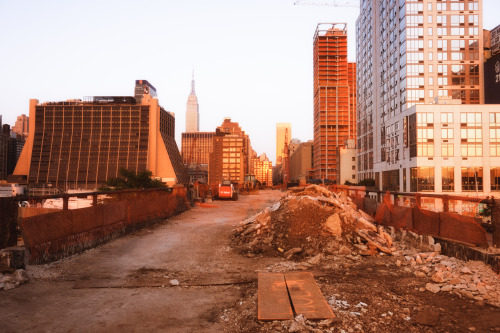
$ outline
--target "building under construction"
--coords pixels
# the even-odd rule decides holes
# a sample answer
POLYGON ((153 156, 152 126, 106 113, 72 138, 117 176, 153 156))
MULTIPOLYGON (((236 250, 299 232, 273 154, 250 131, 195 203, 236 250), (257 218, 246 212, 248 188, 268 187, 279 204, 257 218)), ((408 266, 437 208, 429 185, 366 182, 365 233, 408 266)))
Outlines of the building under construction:
POLYGON ((315 178, 333 180, 338 182, 337 158, 336 154, 337 148, 345 146, 346 140, 356 138, 356 64, 347 62, 347 29, 345 23, 330 23, 326 24, 318 24, 314 37, 314 158, 313 165, 315 178))

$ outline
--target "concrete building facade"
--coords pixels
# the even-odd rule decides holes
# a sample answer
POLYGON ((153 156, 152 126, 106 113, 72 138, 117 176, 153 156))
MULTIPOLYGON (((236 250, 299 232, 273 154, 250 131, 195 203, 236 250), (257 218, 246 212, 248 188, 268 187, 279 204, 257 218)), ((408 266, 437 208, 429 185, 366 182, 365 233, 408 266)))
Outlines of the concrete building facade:
POLYGON ((347 28, 345 23, 318 24, 314 37, 314 89, 314 157, 313 166, 316 178, 334 180, 338 177, 336 149, 344 145, 347 139, 356 139, 356 64, 347 62, 347 28))
POLYGON ((214 132, 190 132, 186 133, 182 133, 181 142, 181 148, 183 163, 187 165, 196 164, 200 168, 204 170, 208 170, 209 158, 210 151, 212 152, 214 132))
POLYGON ((358 151, 355 147, 355 139, 351 139, 346 142, 345 147, 339 147, 337 150, 337 159, 338 163, 337 168, 339 172, 336 181, 337 184, 342 185, 348 182, 353 183, 357 183, 357 155, 358 151))
POLYGON ((244 180, 244 176, 248 174, 250 170, 251 149, 249 137, 241 128, 237 122, 232 122, 230 118, 225 118, 221 126, 217 127, 216 131, 213 137, 212 151, 209 155, 209 171, 208 180, 209 184, 217 184, 225 180, 230 180, 234 183, 243 184, 244 180))
POLYGON ((483 196, 493 194, 500 191, 500 105, 460 105, 460 100, 444 100, 437 104, 415 105, 395 117, 394 121, 400 124, 403 129, 397 148, 401 151, 399 160, 382 172, 382 189, 405 192, 425 192, 467 194, 483 196))
POLYGON ((308 179, 310 173, 313 168, 312 161, 313 163, 313 154, 314 140, 309 141, 300 143, 300 144, 290 156, 290 181, 293 182, 306 183, 308 179))
POLYGON ((178 183, 187 184, 187 174, 174 138, 175 130, 175 116, 160 106, 157 99, 145 93, 141 97, 141 104, 133 97, 102 96, 90 98, 84 101, 78 100, 59 102, 40 103, 34 99, 30 100, 30 122, 29 135, 18 162, 14 171, 14 175, 26 177, 31 187, 49 183, 54 187, 63 189, 72 188, 94 189, 111 178, 119 176, 119 169, 123 168, 136 172, 150 170, 155 177, 170 185, 178 183))
POLYGON ((392 178, 387 175, 383 177, 383 171, 398 169, 402 157, 401 143, 403 130, 403 122, 395 120, 409 108, 417 104, 432 104, 435 97, 448 97, 461 100, 463 104, 475 104, 484 103, 483 84, 483 56, 482 0, 447 1, 429 0, 422 1, 412 0, 361 0, 360 16, 357 21, 357 86, 358 158, 358 175, 360 180, 371 178, 381 187, 387 188, 392 178))

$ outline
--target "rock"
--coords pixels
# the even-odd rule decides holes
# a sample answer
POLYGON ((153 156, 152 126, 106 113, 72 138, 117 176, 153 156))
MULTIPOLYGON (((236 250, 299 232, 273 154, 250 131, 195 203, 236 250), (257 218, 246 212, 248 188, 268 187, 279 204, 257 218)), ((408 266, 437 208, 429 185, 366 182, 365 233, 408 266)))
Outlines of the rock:
POLYGON ((169 281, 169 284, 172 286, 178 286, 180 284, 178 280, 177 279, 173 279, 169 281))
POLYGON ((315 256, 309 259, 307 262, 312 265, 316 265, 319 264, 319 263, 323 257, 324 256, 320 253, 315 256))
POLYGON ((441 291, 443 291, 444 292, 453 290, 453 287, 449 285, 443 285, 445 286, 441 287, 441 291))
POLYGON ((355 246, 359 251, 363 252, 368 250, 368 247, 366 245, 362 244, 354 244, 354 248, 355 246))
POLYGON ((290 259, 296 254, 302 252, 303 250, 302 248, 298 247, 297 247, 289 250, 284 254, 285 258, 290 259))
POLYGON ((370 230, 374 232, 377 232, 377 228, 371 223, 367 220, 362 217, 356 220, 357 222, 355 227, 358 229, 363 229, 370 230))
POLYGON ((338 253, 341 255, 346 255, 351 254, 351 250, 347 247, 343 245, 339 248, 338 253))
POLYGON ((425 289, 433 293, 438 293, 440 290, 440 286, 438 284, 428 283, 427 282, 425 289))
POLYGON ((422 278, 426 277, 426 274, 425 273, 420 271, 417 271, 414 273, 416 277, 422 278))
POLYGON ((14 272, 14 277, 18 282, 23 283, 27 281, 28 279, 27 275, 25 271, 26 270, 20 269, 18 270, 16 270, 15 274, 14 272))
POLYGON ((369 245, 373 245, 383 252, 391 254, 392 252, 386 240, 378 235, 378 234, 370 230, 357 230, 357 234, 368 242, 369 245))
POLYGON ((461 269, 461 273, 464 274, 472 274, 472 272, 468 267, 464 267, 461 269))
POLYGON ((396 265, 397 267, 401 267, 401 261, 400 260, 396 260, 396 265))
POLYGON ((4 287, 2 288, 5 290, 10 290, 16 288, 16 284, 14 283, 5 283, 4 287))
POLYGON ((342 234, 342 230, 341 221, 340 217, 338 213, 336 213, 327 218, 327 219, 325 223, 325 227, 332 235, 337 236, 341 236, 342 234))
POLYGON ((435 273, 431 278, 432 281, 437 283, 441 283, 445 282, 445 279, 443 277, 443 272, 441 271, 439 271, 435 273))

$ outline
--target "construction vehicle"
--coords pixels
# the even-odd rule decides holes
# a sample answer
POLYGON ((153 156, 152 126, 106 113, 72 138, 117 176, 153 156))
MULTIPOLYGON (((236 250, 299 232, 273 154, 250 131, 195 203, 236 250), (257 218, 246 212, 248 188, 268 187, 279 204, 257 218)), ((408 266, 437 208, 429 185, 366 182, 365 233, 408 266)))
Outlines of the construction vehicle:
POLYGON ((229 180, 226 180, 222 181, 218 186, 218 192, 214 197, 218 199, 227 199, 238 200, 238 192, 231 181, 229 180))

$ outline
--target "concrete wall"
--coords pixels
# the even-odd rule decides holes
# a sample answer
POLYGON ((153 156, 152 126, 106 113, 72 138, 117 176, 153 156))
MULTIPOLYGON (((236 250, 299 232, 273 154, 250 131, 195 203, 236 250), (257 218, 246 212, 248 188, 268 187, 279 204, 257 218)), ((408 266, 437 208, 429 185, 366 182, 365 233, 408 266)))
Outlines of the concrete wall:
POLYGON ((172 192, 160 191, 141 193, 132 193, 108 204, 73 210, 68 210, 30 217, 20 221, 20 226, 29 256, 30 263, 37 264, 53 261, 91 248, 127 233, 177 214, 187 210, 189 206, 186 196, 186 188, 177 186, 172 192))

